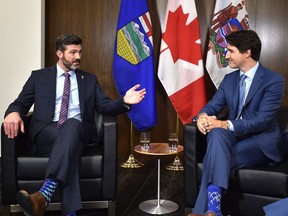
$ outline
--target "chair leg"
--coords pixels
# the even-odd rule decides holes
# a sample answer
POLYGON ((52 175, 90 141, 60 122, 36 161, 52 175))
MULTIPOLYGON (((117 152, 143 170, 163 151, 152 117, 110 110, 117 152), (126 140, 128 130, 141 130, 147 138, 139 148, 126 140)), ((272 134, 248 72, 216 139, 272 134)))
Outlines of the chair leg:
POLYGON ((1 207, 1 215, 6 216, 10 216, 11 215, 10 210, 10 206, 9 205, 5 205, 1 207))
POLYGON ((108 201, 108 216, 116 216, 116 205, 115 201, 108 201))

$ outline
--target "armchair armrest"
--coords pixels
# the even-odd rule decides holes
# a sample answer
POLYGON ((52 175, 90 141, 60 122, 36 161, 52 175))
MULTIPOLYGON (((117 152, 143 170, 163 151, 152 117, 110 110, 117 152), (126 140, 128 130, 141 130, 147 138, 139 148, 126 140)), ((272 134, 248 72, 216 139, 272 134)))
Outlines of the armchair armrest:
POLYGON ((184 173, 184 184, 185 192, 184 190, 185 200, 185 207, 194 207, 197 197, 198 193, 198 189, 197 178, 198 180, 197 171, 197 162, 202 161, 205 154, 206 148, 206 140, 204 135, 199 132, 197 126, 196 122, 192 122, 184 125, 184 162, 185 166, 184 173))
POLYGON ((116 193, 117 187, 116 189, 117 183, 117 129, 117 125, 116 116, 108 116, 104 115, 102 121, 103 119, 103 140, 104 144, 103 149, 103 165, 106 169, 103 169, 103 193, 104 198, 109 198, 113 197, 114 201, 116 199, 115 195, 116 193))
MULTIPOLYGON (((17 169, 16 162, 17 156, 22 149, 23 149, 23 145, 27 139, 27 135, 22 133, 19 133, 17 137, 13 139, 9 139, 4 132, 4 127, 2 123, 1 128, 1 164, 2 168, 1 172, 2 178, 2 204, 16 203, 16 200, 15 195, 17 191, 16 182, 17 169)), ((23 123, 24 121, 25 128, 27 128, 31 118, 31 115, 26 116, 22 117, 23 123)))

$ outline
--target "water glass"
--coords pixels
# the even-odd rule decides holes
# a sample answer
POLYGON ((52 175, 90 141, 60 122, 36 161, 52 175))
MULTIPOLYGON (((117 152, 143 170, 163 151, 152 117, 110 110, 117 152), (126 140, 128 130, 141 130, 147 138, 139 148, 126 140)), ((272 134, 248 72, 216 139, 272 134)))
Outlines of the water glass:
POLYGON ((150 140, 150 133, 148 132, 141 132, 140 136, 140 140, 141 150, 143 151, 147 151, 149 150, 150 140))
POLYGON ((168 143, 170 151, 171 152, 177 152, 178 142, 178 136, 176 132, 172 132, 170 133, 169 134, 168 143))

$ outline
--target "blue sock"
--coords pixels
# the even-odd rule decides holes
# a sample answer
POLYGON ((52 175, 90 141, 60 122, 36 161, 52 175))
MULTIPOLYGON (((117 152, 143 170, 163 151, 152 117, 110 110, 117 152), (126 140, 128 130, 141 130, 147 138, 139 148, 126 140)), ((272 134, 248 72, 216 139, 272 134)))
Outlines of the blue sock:
POLYGON ((72 212, 66 215, 67 216, 77 216, 76 213, 77 212, 72 212))
POLYGON ((221 210, 221 203, 222 189, 219 187, 211 184, 207 186, 208 196, 208 212, 210 211, 215 213, 217 216, 221 216, 222 215, 221 210))
POLYGON ((43 184, 42 188, 38 191, 40 192, 45 196, 46 200, 46 204, 47 206, 49 202, 50 202, 53 195, 55 191, 59 184, 59 181, 55 180, 57 179, 47 178, 43 184))

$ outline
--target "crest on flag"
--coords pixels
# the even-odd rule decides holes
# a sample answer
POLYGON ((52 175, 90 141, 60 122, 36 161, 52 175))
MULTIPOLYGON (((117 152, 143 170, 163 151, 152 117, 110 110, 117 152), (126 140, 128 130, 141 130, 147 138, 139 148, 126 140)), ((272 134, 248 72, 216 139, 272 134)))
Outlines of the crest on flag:
POLYGON ((227 67, 228 63, 225 59, 226 51, 227 44, 225 39, 226 35, 230 34, 231 32, 241 30, 248 29, 249 27, 248 20, 248 16, 246 13, 240 22, 237 18, 237 17, 240 12, 243 8, 242 4, 240 3, 236 6, 235 6, 231 3, 224 9, 223 9, 215 14, 214 13, 214 18, 212 22, 211 33, 209 41, 208 50, 210 50, 211 48, 213 54, 216 55, 216 62, 219 68, 227 67))
POLYGON ((115 83, 120 95, 123 97, 128 89, 137 84, 146 89, 146 94, 144 100, 139 103, 132 106, 131 110, 127 113, 131 121, 137 130, 143 131, 156 125, 157 121, 156 96, 154 66, 154 57, 152 31, 152 25, 148 8, 147 0, 136 1, 134 0, 121 0, 121 4, 119 14, 116 35, 115 34, 114 54, 113 71, 115 83))
MULTIPOLYGON (((150 56, 151 51, 145 40, 145 35, 146 33, 150 40, 149 34, 151 31, 150 17, 149 13, 145 13, 145 14, 130 22, 117 31, 117 54, 132 64, 137 64, 150 56)), ((152 41, 148 41, 151 43, 152 45, 152 41)), ((152 32, 151 35, 152 37, 152 32)))
MULTIPOLYGON (((225 37, 231 33, 240 30, 245 30, 250 28, 249 25, 248 15, 246 9, 246 1, 242 0, 232 0, 228 1, 217 1, 211 26, 207 57, 207 69, 210 76, 216 87, 218 87, 223 78, 228 71, 222 71, 229 65, 225 58, 227 50, 227 43, 225 37), (219 69, 224 69, 220 72, 219 69), (223 3, 226 2, 226 4, 223 3)), ((227 69, 230 70, 230 68, 227 69)))

